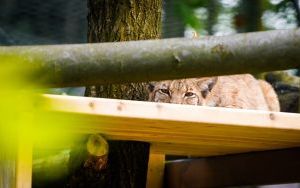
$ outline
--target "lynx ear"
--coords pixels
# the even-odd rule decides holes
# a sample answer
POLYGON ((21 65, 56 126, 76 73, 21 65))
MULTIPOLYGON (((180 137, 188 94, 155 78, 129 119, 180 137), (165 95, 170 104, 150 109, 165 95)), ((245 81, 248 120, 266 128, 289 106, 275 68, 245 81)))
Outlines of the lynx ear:
POLYGON ((155 83, 153 82, 149 82, 148 84, 148 88, 147 86, 149 92, 153 92, 155 87, 155 83))
POLYGON ((217 77, 212 77, 214 78, 211 78, 207 84, 208 91, 211 92, 211 91, 215 85, 217 81, 217 77))
POLYGON ((155 82, 151 82, 147 83, 147 88, 149 93, 148 100, 149 101, 154 101, 155 99, 154 100, 155 96, 155 91, 154 93, 155 86, 155 82))
POLYGON ((210 77, 212 78, 201 79, 200 80, 198 84, 199 88, 200 86, 200 91, 203 98, 206 98, 209 93, 211 92, 215 85, 217 81, 217 77, 210 77))

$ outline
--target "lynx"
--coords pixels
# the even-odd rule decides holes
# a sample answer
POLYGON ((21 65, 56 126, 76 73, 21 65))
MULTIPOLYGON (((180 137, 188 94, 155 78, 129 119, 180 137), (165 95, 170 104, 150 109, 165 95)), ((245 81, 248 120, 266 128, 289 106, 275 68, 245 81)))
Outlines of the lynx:
POLYGON ((262 80, 256 80, 251 74, 243 74, 239 75, 211 77, 197 78, 193 79, 171 80, 151 83, 149 87, 150 92, 149 95, 149 101, 171 103, 182 104, 199 105, 217 107, 222 107, 246 109, 276 111, 280 110, 279 102, 276 94, 271 85, 262 80))

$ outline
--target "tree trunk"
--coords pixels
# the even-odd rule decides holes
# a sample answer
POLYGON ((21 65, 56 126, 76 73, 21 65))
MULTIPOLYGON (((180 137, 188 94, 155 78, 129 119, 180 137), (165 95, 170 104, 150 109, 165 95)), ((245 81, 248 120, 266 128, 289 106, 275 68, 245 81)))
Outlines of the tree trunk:
POLYGON ((219 0, 212 0, 208 1, 208 15, 206 21, 206 29, 209 35, 213 35, 214 33, 214 32, 213 28, 214 26, 217 22, 218 17, 220 9, 220 4, 219 0))
POLYGON ((291 0, 292 3, 295 11, 295 16, 297 20, 297 26, 300 27, 300 12, 299 1, 297 0, 291 0))
MULTIPOLYGON (((149 39, 156 39, 160 38, 161 22, 161 12, 162 4, 161 0, 144 0, 146 1, 131 0, 117 1, 119 0, 103 1, 89 0, 88 3, 89 12, 88 17, 88 41, 92 43, 95 42, 106 42, 123 41, 149 39)), ((145 84, 124 84, 122 85, 105 85, 87 88, 86 95, 95 97, 112 98, 135 100, 147 100, 147 91, 145 88, 145 84)))
MULTIPOLYGON (((88 17, 88 41, 92 43, 95 42, 107 42, 150 39, 156 39, 160 38, 161 20, 161 12, 162 4, 161 0, 147 0, 143 1, 135 0, 88 0, 88 6, 89 10, 88 17)), ((146 183, 146 178, 149 150, 149 144, 139 142, 115 141, 109 143, 109 152, 107 169, 96 172, 91 169, 79 169, 75 177, 73 175, 70 185, 72 187, 112 187, 121 188, 126 187, 135 188, 145 187, 146 183)), ((147 100, 148 94, 144 84, 126 84, 122 85, 105 85, 87 88, 86 96, 135 100, 147 100)))
POLYGON ((88 42, 105 42, 124 41, 135 40, 152 39, 156 39, 160 38, 161 20, 161 12, 162 4, 161 0, 146 0, 142 1, 134 0, 89 0, 88 3, 89 12, 88 15, 88 42))
POLYGON ((235 26, 237 30, 239 33, 248 32, 259 31, 263 30, 262 20, 261 19, 263 10, 262 5, 262 0, 241 0, 239 4, 238 10, 238 14, 236 15, 234 20, 235 22, 235 26))

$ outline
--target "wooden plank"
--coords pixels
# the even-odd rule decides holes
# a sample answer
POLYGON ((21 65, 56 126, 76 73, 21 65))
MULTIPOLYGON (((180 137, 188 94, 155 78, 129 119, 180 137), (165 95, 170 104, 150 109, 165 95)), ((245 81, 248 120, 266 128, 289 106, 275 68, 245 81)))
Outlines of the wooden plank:
POLYGON ((77 133, 100 133, 108 139, 117 140, 129 140, 144 141, 152 143, 155 147, 154 152, 159 153, 186 155, 207 156, 275 149, 294 147, 300 146, 300 115, 298 114, 235 109, 169 104, 108 99, 101 99, 81 97, 73 97, 46 95, 43 99, 39 106, 57 116, 62 116, 73 121, 71 127, 66 127, 67 130, 77 133))
MULTIPOLYGON (((15 185, 16 176, 15 171, 16 167, 15 162, 15 153, 4 150, 2 150, 0 148, 0 187, 3 188, 15 188, 16 184, 15 185)), ((4 144, 2 143, 0 143, 0 144, 4 144)))
POLYGON ((0 143, 0 188, 31 188, 32 166, 32 138, 28 135, 28 131, 25 131, 27 127, 18 126, 19 130, 14 132, 5 130, 3 134, 1 134, 0 143))
POLYGON ((21 132, 20 137, 19 135, 18 149, 16 165, 16 188, 31 188, 32 182, 32 151, 33 143, 32 138, 27 135, 23 134, 22 133, 24 132, 21 132))
POLYGON ((256 185, 290 183, 300 182, 300 172, 299 174, 300 165, 299 161, 300 155, 300 148, 296 148, 292 149, 288 149, 275 151, 268 151, 239 154, 224 156, 212 157, 189 160, 185 160, 170 162, 166 163, 166 171, 165 175, 167 187, 175 188, 179 188, 183 187, 188 188, 199 188, 236 186, 247 185, 256 185))
POLYGON ((163 180, 165 164, 165 155, 163 154, 159 154, 153 153, 152 148, 153 148, 151 145, 150 149, 149 160, 148 164, 147 181, 146 188, 162 188, 163 186, 163 180))

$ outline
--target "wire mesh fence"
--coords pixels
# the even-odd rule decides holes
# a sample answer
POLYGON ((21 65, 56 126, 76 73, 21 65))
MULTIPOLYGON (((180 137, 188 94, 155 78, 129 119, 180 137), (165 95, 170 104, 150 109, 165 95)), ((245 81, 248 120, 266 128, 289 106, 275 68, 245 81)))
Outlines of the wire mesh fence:
POLYGON ((86 0, 51 0, 47 1, 35 0, 0 0, 0 44, 5 45, 20 45, 43 44, 79 43, 83 43, 86 42, 86 38, 87 22, 86 18, 87 12, 86 0))

